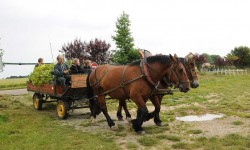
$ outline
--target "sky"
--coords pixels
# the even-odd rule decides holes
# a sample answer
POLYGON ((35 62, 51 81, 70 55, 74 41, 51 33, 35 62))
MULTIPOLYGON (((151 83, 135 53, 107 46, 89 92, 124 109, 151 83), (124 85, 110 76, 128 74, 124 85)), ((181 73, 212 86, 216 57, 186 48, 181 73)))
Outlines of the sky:
MULTIPOLYGON (((215 54, 223 56, 227 55, 234 47, 243 46, 250 46, 250 1, 248 0, 38 0, 0 0, 0 48, 4 49, 3 62, 32 62, 36 63, 39 57, 43 57, 45 62, 53 62, 60 50, 63 44, 73 41, 77 37, 85 41, 97 38, 104 40, 111 44, 111 49, 115 49, 115 44, 111 37, 115 32, 115 23, 123 11, 129 15, 131 23, 131 31, 134 39, 135 47, 149 50, 154 54, 176 54, 183 57, 190 52, 202 54, 201 53, 215 54), (52 48, 53 58, 51 54, 50 43, 52 48)), ((6 65, 3 72, 0 73, 0 79, 13 75, 27 75, 33 70, 33 66, 14 66, 6 65)))

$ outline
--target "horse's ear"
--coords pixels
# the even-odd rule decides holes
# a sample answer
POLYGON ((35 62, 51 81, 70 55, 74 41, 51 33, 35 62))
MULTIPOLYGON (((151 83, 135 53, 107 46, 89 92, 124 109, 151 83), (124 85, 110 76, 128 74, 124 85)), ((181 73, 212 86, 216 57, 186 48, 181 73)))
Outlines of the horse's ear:
POLYGON ((176 62, 178 60, 170 54, 170 57, 173 62, 176 62))
POLYGON ((175 53, 174 56, 177 60, 178 58, 178 57, 175 53))

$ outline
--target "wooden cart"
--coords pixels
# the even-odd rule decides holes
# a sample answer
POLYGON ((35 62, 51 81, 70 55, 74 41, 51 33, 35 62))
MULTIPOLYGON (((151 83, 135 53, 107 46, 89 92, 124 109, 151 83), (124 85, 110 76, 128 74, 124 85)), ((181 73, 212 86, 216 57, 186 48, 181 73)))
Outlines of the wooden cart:
POLYGON ((77 75, 71 75, 71 86, 67 85, 66 91, 64 92, 63 93, 62 89, 61 85, 60 85, 54 81, 50 83, 41 85, 42 86, 36 86, 34 85, 30 82, 27 83, 27 90, 33 92, 34 92, 33 97, 33 102, 34 108, 38 110, 42 110, 42 107, 44 103, 52 102, 56 102, 56 113, 59 119, 66 119, 68 116, 68 111, 70 110, 82 108, 89 108, 89 101, 87 97, 86 90, 86 82, 87 74, 79 74, 77 75))

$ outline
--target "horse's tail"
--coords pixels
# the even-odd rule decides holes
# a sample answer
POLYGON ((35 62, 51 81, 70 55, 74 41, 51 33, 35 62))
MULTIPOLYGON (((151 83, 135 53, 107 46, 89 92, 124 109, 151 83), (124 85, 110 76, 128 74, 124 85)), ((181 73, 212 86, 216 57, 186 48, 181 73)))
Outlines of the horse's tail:
POLYGON ((90 84, 90 78, 89 80, 91 73, 91 71, 88 75, 86 81, 87 79, 86 83, 87 81, 87 91, 86 89, 87 96, 89 100, 89 105, 91 113, 91 116, 95 116, 101 113, 101 110, 98 102, 96 98, 95 97, 94 92, 90 84))
POLYGON ((88 74, 86 81, 87 79, 86 83, 87 81, 87 97, 90 98, 94 97, 94 93, 92 88, 91 87, 89 77, 90 79, 91 72, 89 73, 88 74))

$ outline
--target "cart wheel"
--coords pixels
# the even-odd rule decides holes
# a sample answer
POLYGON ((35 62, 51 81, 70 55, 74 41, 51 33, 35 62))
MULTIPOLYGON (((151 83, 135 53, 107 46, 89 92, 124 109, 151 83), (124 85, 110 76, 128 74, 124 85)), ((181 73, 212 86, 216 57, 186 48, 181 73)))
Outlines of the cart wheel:
POLYGON ((38 110, 42 110, 42 100, 40 94, 35 93, 33 96, 33 104, 34 108, 38 110))
POLYGON ((67 112, 69 109, 69 103, 65 101, 59 100, 57 103, 56 108, 56 112, 59 119, 66 119, 68 116, 68 112, 67 112))

